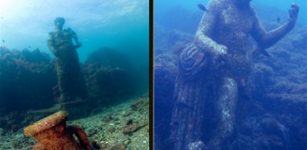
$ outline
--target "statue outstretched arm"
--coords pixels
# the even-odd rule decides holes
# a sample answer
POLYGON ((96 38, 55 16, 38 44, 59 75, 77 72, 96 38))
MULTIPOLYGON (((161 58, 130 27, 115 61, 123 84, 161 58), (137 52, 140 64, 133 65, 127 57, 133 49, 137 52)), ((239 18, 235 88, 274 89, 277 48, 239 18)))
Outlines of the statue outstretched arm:
POLYGON ((223 45, 219 44, 210 37, 214 36, 215 27, 218 25, 219 11, 216 5, 219 5, 212 2, 211 2, 208 7, 208 11, 205 12, 202 18, 196 33, 195 37, 194 42, 196 45, 198 47, 205 50, 209 50, 208 51, 213 53, 214 54, 226 54, 227 52, 227 47, 223 45))
POLYGON ((289 18, 288 22, 273 30, 268 32, 265 30, 259 22, 257 17, 254 14, 255 21, 254 26, 251 32, 252 37, 255 39, 258 44, 258 48, 259 47, 263 49, 268 48, 272 46, 281 39, 289 32, 292 30, 295 25, 297 18, 299 10, 299 6, 294 4, 292 4, 290 9, 289 12, 289 18))

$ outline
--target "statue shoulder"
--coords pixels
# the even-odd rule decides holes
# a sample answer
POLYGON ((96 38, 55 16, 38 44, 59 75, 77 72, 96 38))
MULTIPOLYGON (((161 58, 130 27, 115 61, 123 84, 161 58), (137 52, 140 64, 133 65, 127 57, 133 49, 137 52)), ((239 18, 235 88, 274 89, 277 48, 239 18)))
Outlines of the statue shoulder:
POLYGON ((258 24, 259 23, 258 16, 254 8, 252 7, 250 7, 250 13, 249 11, 250 16, 249 16, 255 24, 258 24))
POLYGON ((68 32, 72 32, 72 29, 69 27, 64 30, 64 31, 68 32))
POLYGON ((210 0, 207 5, 208 9, 221 9, 225 8, 226 5, 228 5, 227 2, 226 2, 223 0, 210 0))
POLYGON ((257 14, 254 8, 252 7, 250 7, 250 13, 252 16, 253 17, 257 17, 257 14))
POLYGON ((68 28, 63 31, 73 36, 77 35, 76 34, 72 29, 68 27, 68 28))
POLYGON ((69 27, 64 30, 65 32, 74 33, 74 31, 70 28, 69 27))
POLYGON ((56 33, 54 32, 49 32, 49 40, 52 39, 54 39, 56 33))
POLYGON ((227 4, 228 6, 227 2, 224 1, 226 0, 210 0, 207 5, 208 11, 209 12, 213 13, 214 14, 218 14, 220 13, 227 8, 227 4))

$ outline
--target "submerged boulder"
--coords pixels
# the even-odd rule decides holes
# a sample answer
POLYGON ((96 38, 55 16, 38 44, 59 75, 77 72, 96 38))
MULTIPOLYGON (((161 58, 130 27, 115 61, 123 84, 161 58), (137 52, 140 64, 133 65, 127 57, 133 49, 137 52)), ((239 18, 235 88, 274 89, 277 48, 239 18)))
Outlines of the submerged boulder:
POLYGON ((114 99, 117 99, 132 96, 135 94, 139 84, 135 74, 136 69, 133 66, 129 59, 124 55, 118 51, 110 48, 102 48, 89 55, 88 59, 85 62, 83 67, 84 75, 88 90, 89 98, 97 100, 103 103, 112 103, 114 99))
POLYGON ((1 46, 0 51, 0 103, 0 107, 4 108, 11 111, 32 109, 44 107, 47 107, 54 103, 52 87, 56 85, 56 78, 52 63, 50 57, 45 53, 37 49, 33 51, 26 49, 21 51, 17 50, 10 50, 1 46))

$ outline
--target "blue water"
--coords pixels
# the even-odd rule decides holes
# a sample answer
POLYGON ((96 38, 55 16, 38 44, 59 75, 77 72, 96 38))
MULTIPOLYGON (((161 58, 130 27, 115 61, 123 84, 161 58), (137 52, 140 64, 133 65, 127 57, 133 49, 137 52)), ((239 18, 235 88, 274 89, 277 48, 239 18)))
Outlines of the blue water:
POLYGON ((149 27, 148 22, 148 1, 138 0, 115 0, 111 2, 110 1, 92 0, 91 1, 81 0, 72 1, 68 0, 49 0, 45 1, 35 0, 21 0, 17 1, 7 0, 0 0, 0 39, 6 41, 0 44, 11 49, 22 49, 30 47, 32 49, 38 48, 49 53, 46 42, 48 38, 48 33, 54 29, 53 20, 59 16, 66 18, 66 23, 64 28, 69 27, 73 29, 77 34, 83 46, 78 50, 82 61, 84 61, 88 54, 101 47, 110 47, 121 51, 127 53, 138 61, 147 64, 148 56, 148 38, 143 38, 148 36, 149 27))
MULTIPOLYGON (((188 0, 190 1, 182 0, 170 0, 166 1, 160 0, 156 0, 155 3, 155 19, 159 19, 160 15, 163 15, 163 13, 173 7, 181 7, 191 11, 198 11, 197 4, 203 3, 201 4, 207 4, 208 2, 208 0, 188 0)), ((307 16, 305 15, 307 12, 307 2, 304 0, 286 0, 278 1, 278 2, 275 0, 252 0, 251 4, 254 5, 259 5, 271 6, 278 9, 282 10, 287 11, 292 3, 295 3, 299 5, 301 9, 299 17, 299 22, 304 23, 302 24, 307 24, 307 16)), ((180 12, 177 13, 180 14, 180 12)))

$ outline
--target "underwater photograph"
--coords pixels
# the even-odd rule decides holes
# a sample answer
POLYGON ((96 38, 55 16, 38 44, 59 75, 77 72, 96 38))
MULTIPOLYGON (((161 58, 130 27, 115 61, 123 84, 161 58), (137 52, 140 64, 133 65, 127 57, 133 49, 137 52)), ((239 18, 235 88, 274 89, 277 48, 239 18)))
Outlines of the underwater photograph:
POLYGON ((188 0, 154 0, 154 7, 154 119, 154 150, 307 150, 307 14, 307 0, 188 0))
POLYGON ((100 0, 0 0, 0 150, 148 150, 150 145, 149 136, 150 129, 149 114, 149 32, 149 0, 114 0, 110 1, 100 0))

